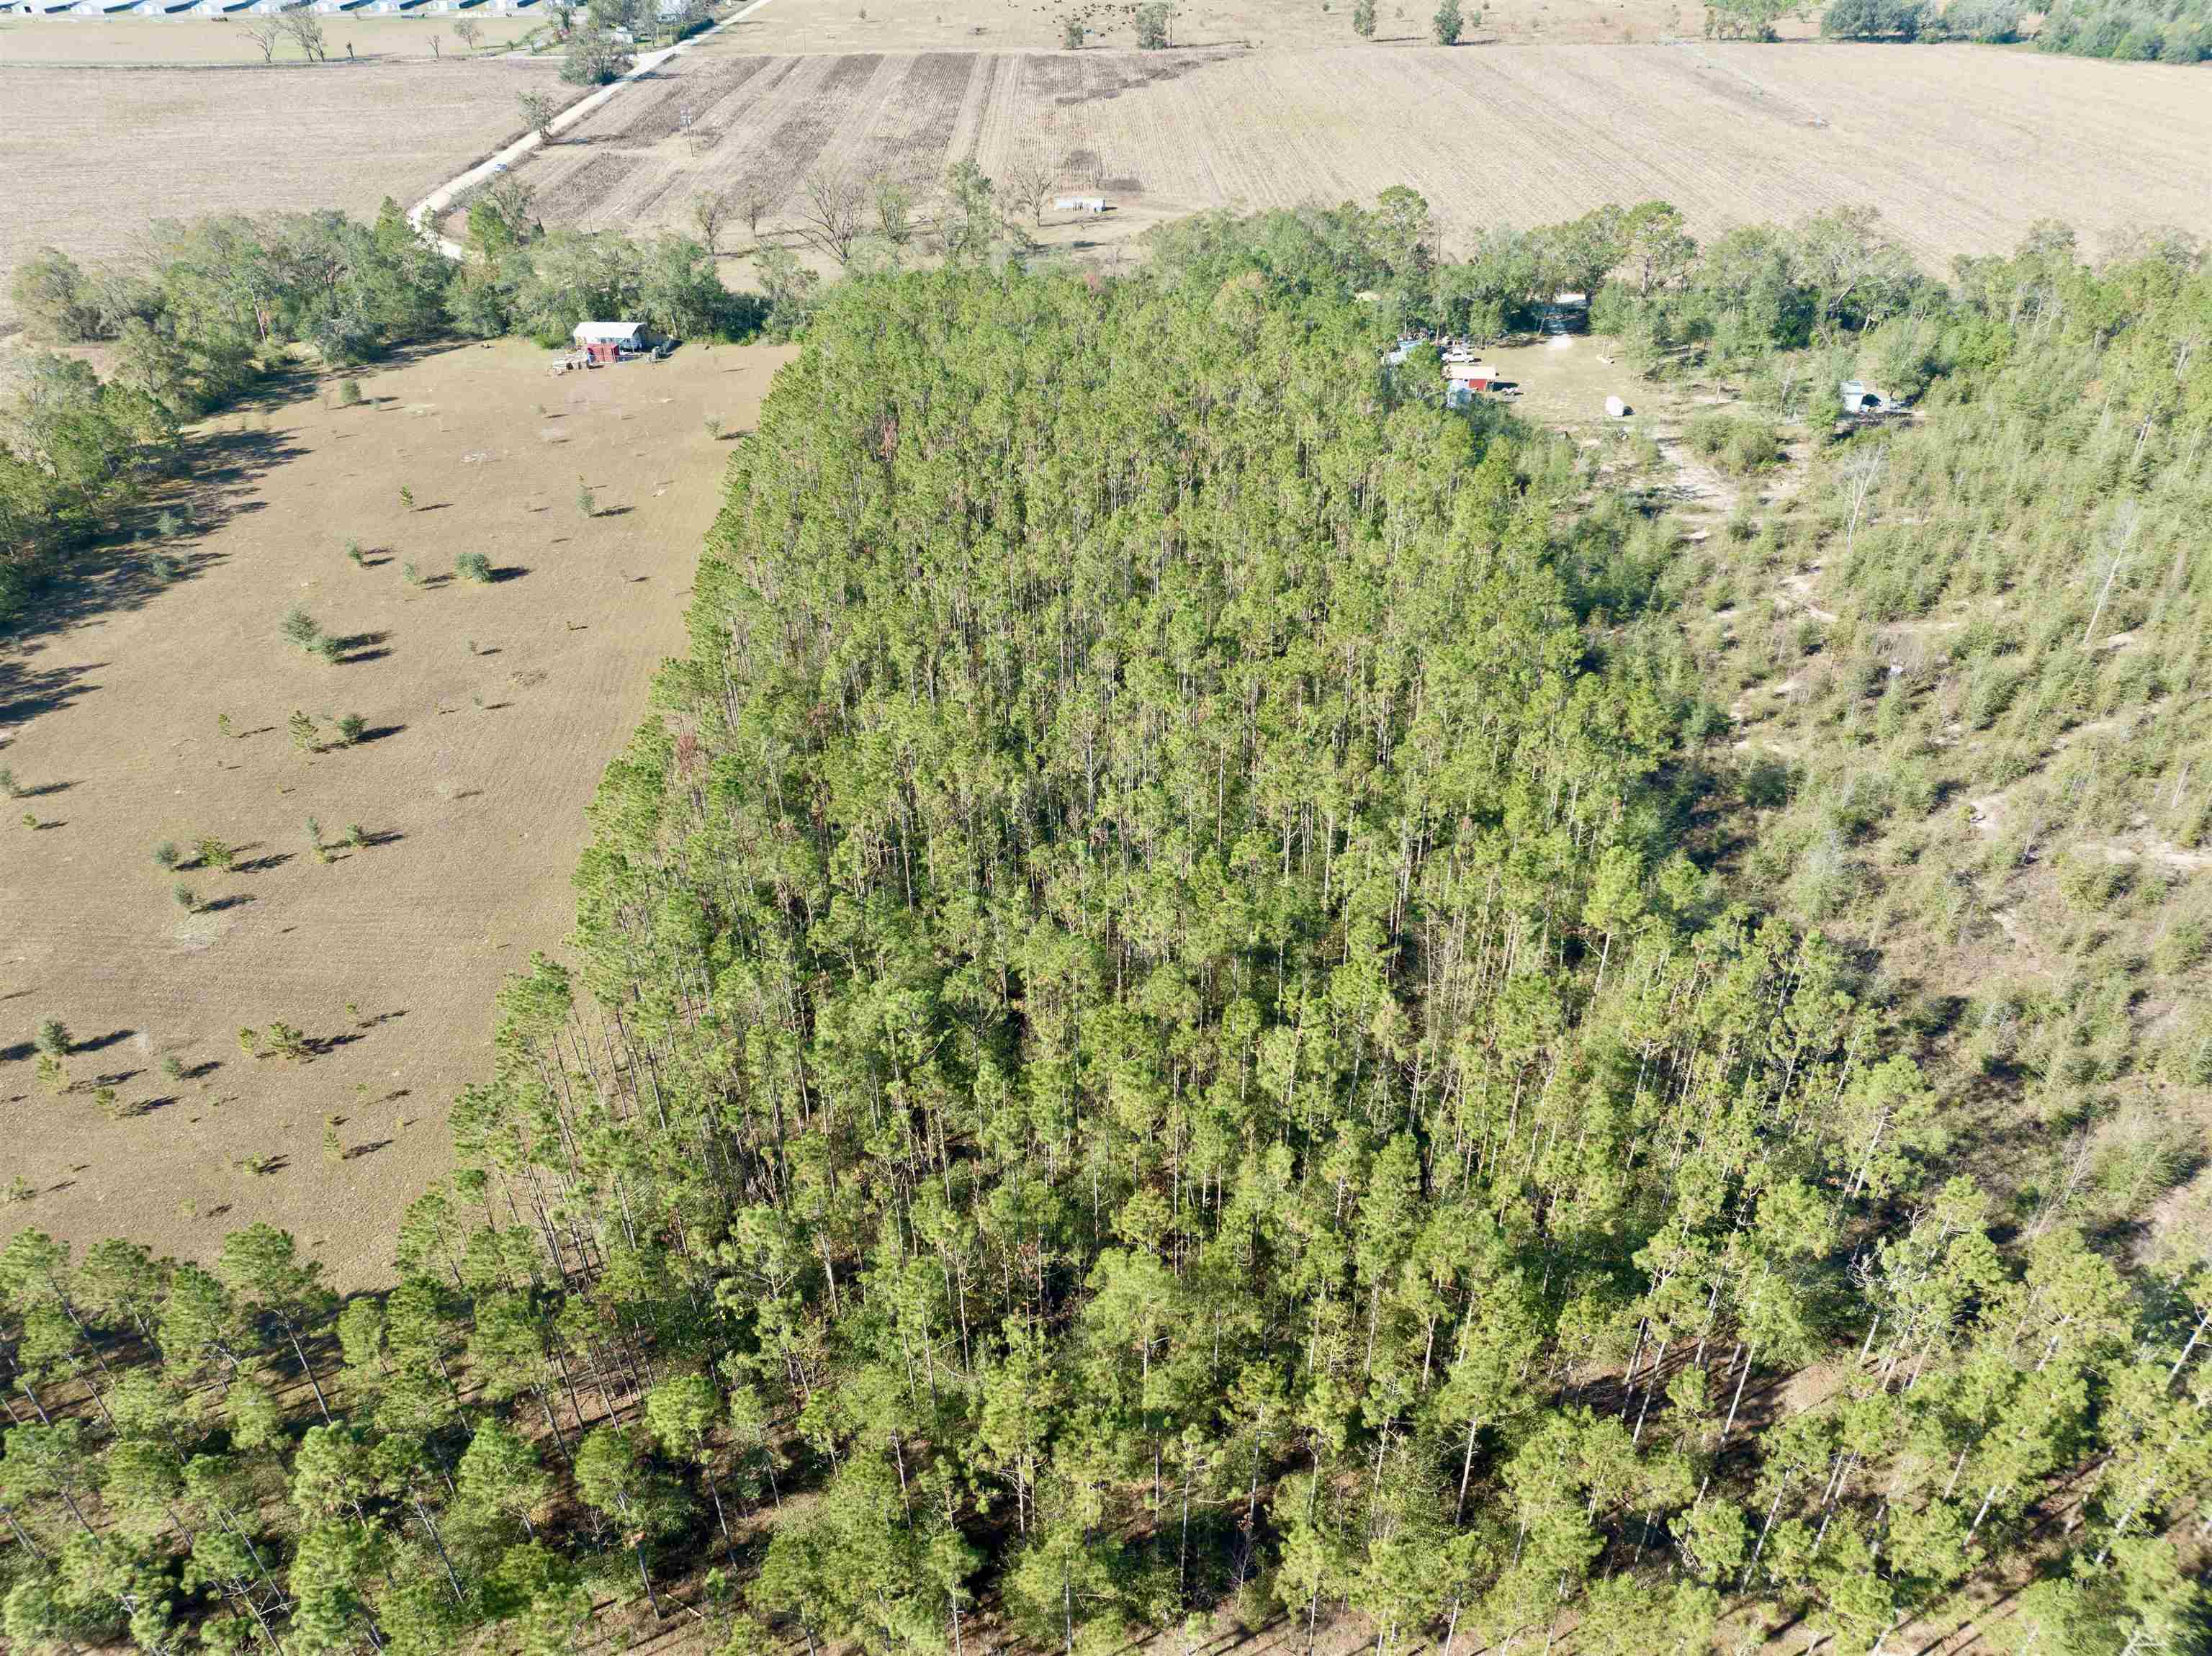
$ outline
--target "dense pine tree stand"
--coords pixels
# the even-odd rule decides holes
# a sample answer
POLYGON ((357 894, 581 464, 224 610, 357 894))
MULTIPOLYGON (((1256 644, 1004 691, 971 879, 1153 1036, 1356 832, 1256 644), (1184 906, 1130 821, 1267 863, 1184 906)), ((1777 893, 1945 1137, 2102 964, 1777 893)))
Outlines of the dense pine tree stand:
MULTIPOLYGON (((2058 1208, 2036 1223, 1976 1176, 1981 1143, 1865 954, 1761 885, 1751 834, 1654 527, 1559 440, 1497 411, 1455 412, 1382 355, 1437 275, 1389 211, 1192 227, 1127 280, 960 268, 840 283, 736 456, 697 575, 688 649, 594 803, 571 969, 541 957, 503 992, 496 1068, 453 1112, 460 1170, 407 1214, 393 1289, 337 1303, 285 1234, 256 1225, 204 1270, 109 1241, 76 1256, 25 1228, 0 1259, 11 1417, 0 1463, 5 1635, 11 1649, 567 1652, 672 1623, 714 1650, 1107 1653, 1150 1633, 1273 1623, 1285 1648, 1644 1653, 1778 1647, 1901 1655, 1974 1622, 1983 1648, 2118 1656, 2197 1648, 2212 1439, 2212 1274, 2058 1208)), ((2212 290, 2182 264, 2163 276, 2170 338, 2142 339, 2110 282, 2066 264, 2126 440, 2176 466, 2212 422, 2212 290)), ((1996 264, 1969 291, 1907 300, 1973 346, 1939 364, 1970 410, 2057 327, 2047 268, 1996 264)), ((1883 317, 1782 260, 1767 349, 1836 340, 1883 317)), ((1624 278, 1644 338, 1705 339, 1718 269, 1624 278)))

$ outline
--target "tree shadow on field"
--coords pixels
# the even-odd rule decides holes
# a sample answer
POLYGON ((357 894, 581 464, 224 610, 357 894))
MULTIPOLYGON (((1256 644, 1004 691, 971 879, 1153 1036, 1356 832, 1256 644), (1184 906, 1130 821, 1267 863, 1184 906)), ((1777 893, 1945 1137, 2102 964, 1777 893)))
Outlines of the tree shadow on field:
POLYGON ((65 707, 83 693, 100 687, 88 676, 105 666, 106 663, 93 663, 74 667, 40 668, 17 656, 0 656, 0 729, 31 720, 40 714, 65 707))
POLYGON ((339 664, 356 664, 385 658, 392 652, 382 647, 391 635, 386 631, 369 631, 337 637, 335 640, 339 664))
POLYGON ((0 662, 0 725, 19 722, 64 704, 54 693, 71 687, 25 664, 18 652, 43 639, 111 613, 138 610, 171 586, 191 579, 223 561, 223 554, 204 545, 206 536, 236 516, 263 508, 252 492, 268 470, 305 452, 285 433, 265 430, 207 430, 181 440, 175 452, 175 476, 152 480, 138 501, 118 518, 111 534, 55 559, 40 577, 4 641, 17 647, 0 662), (167 536, 159 532, 164 519, 183 526, 167 536))

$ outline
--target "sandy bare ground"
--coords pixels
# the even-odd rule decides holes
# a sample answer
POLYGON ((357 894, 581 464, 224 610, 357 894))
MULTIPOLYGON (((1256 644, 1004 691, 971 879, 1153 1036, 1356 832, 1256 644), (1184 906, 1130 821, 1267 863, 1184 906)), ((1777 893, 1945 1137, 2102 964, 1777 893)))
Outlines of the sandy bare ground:
POLYGON ((1134 52, 885 52, 806 57, 748 56, 749 21, 581 124, 578 136, 522 169, 551 221, 592 227, 682 226, 701 188, 760 193, 772 203, 763 227, 793 223, 806 177, 817 167, 903 171, 925 180, 965 156, 999 173, 1014 156, 1042 153, 1069 185, 1097 181, 1116 206, 1107 219, 1048 225, 1047 241, 1103 243, 1190 210, 1365 199, 1400 182, 1422 191, 1458 246, 1485 225, 1555 221, 1607 201, 1673 200, 1701 235, 1842 204, 1877 203, 1893 233, 1939 270, 1956 254, 2009 250, 2038 219, 2067 219, 2097 246, 2160 222, 2212 233, 2203 158, 2212 150, 2212 101, 2201 73, 1973 47, 1585 45, 1134 52))
POLYGON ((343 1283, 384 1276, 398 1211, 449 1160, 446 1113, 459 1086, 486 1072, 495 987, 536 949, 559 949, 574 916, 571 882, 598 774, 641 717, 655 665, 681 647, 681 612, 730 446, 706 434, 706 416, 748 428, 784 350, 688 347, 669 361, 548 379, 544 352, 506 343, 447 349, 363 378, 373 406, 339 411, 309 398, 218 422, 186 576, 149 594, 119 586, 111 602, 0 657, 0 758, 26 790, 0 834, 0 1102, 14 1137, 0 1178, 24 1177, 39 1193, 0 1215, 79 1240, 127 1234, 180 1255, 209 1253, 229 1228, 266 1217, 314 1244, 343 1283), (79 1090, 58 1098, 37 1085, 24 1044, 46 1016, 61 1018, 85 1047, 68 1061, 79 1090), (358 710, 372 739, 310 757, 286 733, 295 709, 319 718, 358 710), (235 1032, 282 1019, 330 1049, 303 1063, 246 1057, 235 1032), (352 642, 344 664, 316 662, 276 634, 295 604, 352 642), (236 847, 236 870, 163 872, 151 849, 208 834, 236 847), (332 840, 359 822, 373 842, 319 861, 304 826, 312 815, 332 840), (503 576, 489 585, 452 579, 456 554, 481 549, 503 576), (89 1095, 103 1081, 142 1113, 111 1120, 89 1095), (344 1159, 325 1159, 324 1118, 337 1114, 344 1159), (579 476, 592 484, 604 516, 580 516, 579 476), (170 894, 180 878, 207 907, 187 915, 170 894), (266 1176, 236 1167, 255 1154, 282 1159, 266 1176), (170 1055, 195 1072, 179 1083, 159 1068, 170 1055), (359 538, 367 567, 347 561, 346 539, 359 538))
POLYGON ((557 64, 501 58, 461 62, 401 61, 126 69, 0 65, 0 102, 13 135, 35 134, 36 161, 10 167, 10 200, 0 215, 0 312, 6 310, 5 282, 15 264, 41 245, 56 245, 83 261, 126 254, 152 221, 210 213, 337 208, 372 215, 386 195, 409 203, 522 130, 516 94, 528 88, 570 94, 556 79, 557 64))

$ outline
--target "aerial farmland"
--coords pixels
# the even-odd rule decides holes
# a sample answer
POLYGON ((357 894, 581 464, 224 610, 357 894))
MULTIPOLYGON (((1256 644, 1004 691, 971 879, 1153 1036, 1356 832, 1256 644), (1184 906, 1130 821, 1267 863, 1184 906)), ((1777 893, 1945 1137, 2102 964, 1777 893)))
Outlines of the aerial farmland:
POLYGON ((1875 46, 1504 43, 1449 51, 1377 43, 1249 50, 1237 43, 1146 53, 1115 49, 1000 51, 985 35, 971 47, 775 56, 760 49, 788 39, 798 4, 775 0, 774 31, 746 21, 609 105, 523 172, 550 221, 592 228, 687 225, 694 197, 713 190, 760 205, 765 231, 800 224, 810 176, 899 173, 927 188, 951 161, 971 158, 994 177, 1027 162, 1112 197, 1109 218, 1044 235, 1046 241, 1118 241, 1160 220, 1215 208, 1238 210, 1366 198, 1398 182, 1425 196, 1450 240, 1495 224, 1524 227, 1573 215, 1607 201, 1657 197, 1682 208, 1695 234, 1860 203, 1877 203, 1888 228, 1936 270, 1957 254, 2004 250, 2039 218, 2065 217, 2093 240, 2109 241, 2163 221, 2212 233, 2200 159, 2212 143, 2212 103, 2191 74, 1951 46, 1899 54, 1875 46), (2054 101, 2076 112, 2063 124, 2036 114, 2054 101))

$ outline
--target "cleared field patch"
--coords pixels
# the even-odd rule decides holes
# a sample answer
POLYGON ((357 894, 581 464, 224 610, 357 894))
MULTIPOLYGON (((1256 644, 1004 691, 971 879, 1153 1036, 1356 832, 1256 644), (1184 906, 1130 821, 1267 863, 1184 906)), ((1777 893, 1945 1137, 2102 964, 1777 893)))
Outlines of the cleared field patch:
POLYGON ((216 422, 196 466, 198 533, 175 543, 185 576, 153 590, 125 583, 0 656, 0 753, 26 797, 10 803, 0 875, 0 1101, 11 1127, 6 1171, 36 1192, 11 1217, 78 1240, 123 1233, 185 1257, 210 1253, 228 1229, 264 1217, 312 1241, 346 1284, 383 1275, 397 1213, 451 1156, 445 1115, 459 1086, 485 1073, 497 984, 540 948, 558 953, 574 914, 570 877, 586 837, 582 806, 643 711, 653 668, 680 646, 685 597, 730 447, 704 426, 749 427, 784 349, 686 347, 668 361, 550 379, 532 346, 449 348, 362 378, 369 405, 338 410, 308 397, 216 422), (31 1036, 51 1016, 73 1033, 67 1095, 36 1080, 31 1036), (313 1057, 249 1056, 236 1033, 281 1022, 300 1030, 313 1057), (295 605, 341 642, 337 664, 318 661, 281 634, 295 605), (295 713, 328 744, 347 713, 363 719, 360 744, 308 752, 293 731, 295 713), (467 579, 463 555, 481 555, 489 580, 467 579), (592 489, 599 516, 581 515, 579 485, 592 489))
POLYGON ((372 214, 384 197, 410 202, 520 131, 516 95, 527 88, 573 95, 556 78, 556 63, 487 58, 466 63, 392 62, 155 68, 0 66, 0 99, 14 132, 35 135, 36 164, 11 168, 9 207, 0 214, 0 294, 15 264, 40 245, 53 244, 82 260, 124 255, 151 221, 212 213, 333 208, 372 214))
POLYGON ((1065 179, 1110 191, 1115 214, 1048 230, 1047 241, 1106 240, 1185 211, 1364 199, 1401 182, 1421 191, 1455 239, 1494 223, 1525 226, 1570 217, 1606 201, 1673 200, 1701 235, 1844 204, 1877 203, 1893 232, 1938 270, 1955 254, 2008 250, 2037 220, 2063 218, 2099 246, 2160 222, 2212 233, 2203 158, 2212 152, 2212 100, 2193 71, 1969 47, 1604 45, 1249 52, 955 53, 751 59, 715 47, 672 65, 659 101, 617 99, 526 173, 554 221, 596 227, 682 224, 697 191, 728 189, 768 201, 764 228, 795 224, 805 176, 815 166, 902 169, 924 179, 967 155, 996 174, 1018 155, 1043 154, 1065 179), (710 130, 696 144, 665 138, 653 111, 688 95, 710 130))

